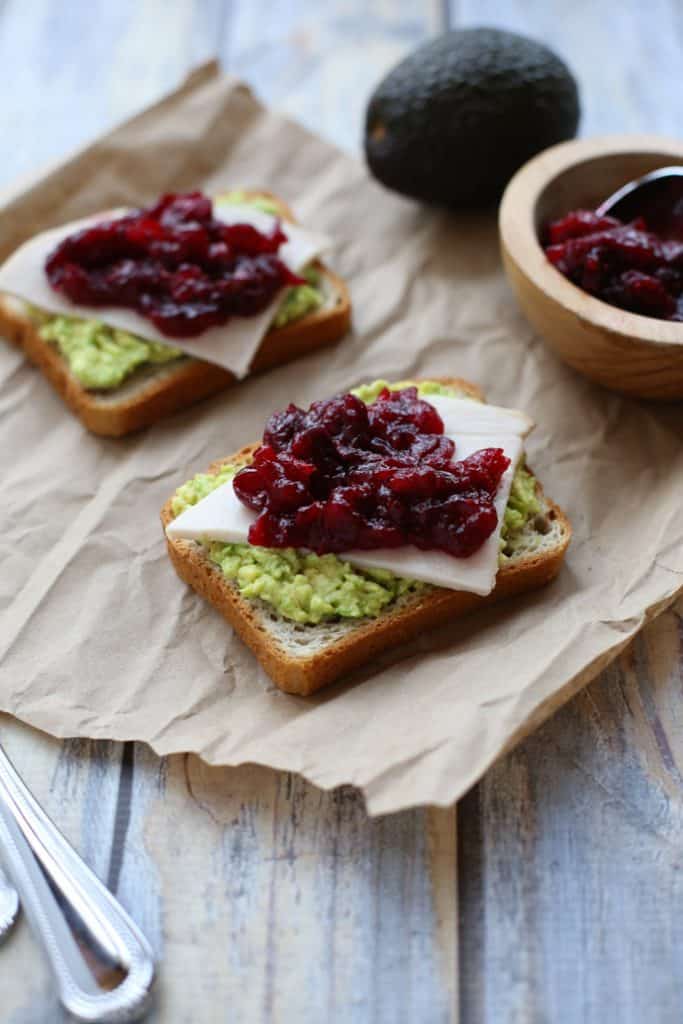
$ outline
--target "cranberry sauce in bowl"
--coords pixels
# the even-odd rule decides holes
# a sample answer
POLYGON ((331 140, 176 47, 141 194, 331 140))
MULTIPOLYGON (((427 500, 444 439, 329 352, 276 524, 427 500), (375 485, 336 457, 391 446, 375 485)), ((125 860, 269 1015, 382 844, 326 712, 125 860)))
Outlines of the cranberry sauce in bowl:
POLYGON ((501 249, 506 274, 521 309, 539 336, 562 361, 595 383, 630 396, 662 401, 683 399, 683 330, 680 309, 680 247, 683 237, 674 234, 678 198, 667 191, 661 210, 653 210, 653 200, 662 198, 660 186, 644 195, 642 186, 627 193, 626 183, 636 182, 656 171, 683 165, 683 143, 646 134, 582 138, 549 149, 522 168, 510 182, 500 204, 499 219, 501 249), (596 224, 596 209, 619 195, 623 198, 612 209, 603 209, 614 220, 596 224), (640 216, 646 228, 632 224, 640 216))
POLYGON ((133 211, 117 219, 104 220, 81 229, 64 239, 48 257, 45 268, 51 287, 75 303, 94 307, 111 306, 130 308, 151 321, 164 334, 170 337, 195 337, 211 327, 224 325, 232 316, 253 316, 265 310, 283 286, 303 283, 279 258, 278 251, 287 238, 278 222, 267 235, 248 224, 226 224, 213 216, 212 200, 200 192, 164 195, 152 206, 133 211))
POLYGON ((307 412, 293 405, 271 417, 252 462, 234 476, 234 491, 242 503, 259 514, 249 531, 249 543, 262 546, 307 548, 319 554, 414 545, 422 549, 438 549, 457 557, 467 557, 477 551, 496 528, 498 519, 494 501, 502 476, 511 462, 500 448, 483 449, 458 462, 455 443, 444 435, 444 425, 435 407, 419 397, 415 386, 394 392, 384 389, 370 406, 350 393, 314 403, 307 412))
POLYGON ((587 292, 614 306, 646 316, 675 321, 683 321, 683 218, 679 209, 672 208, 668 219, 638 217, 626 224, 613 216, 601 216, 590 210, 576 210, 549 224, 545 230, 544 248, 549 261, 571 281, 587 292))

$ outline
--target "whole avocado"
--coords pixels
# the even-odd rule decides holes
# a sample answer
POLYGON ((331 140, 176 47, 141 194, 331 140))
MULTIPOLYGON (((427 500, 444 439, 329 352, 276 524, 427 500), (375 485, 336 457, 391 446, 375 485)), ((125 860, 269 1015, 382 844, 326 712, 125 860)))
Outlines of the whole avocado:
POLYGON ((381 82, 370 99, 366 115, 365 150, 368 164, 375 177, 388 187, 409 196, 454 207, 487 205, 497 200, 512 175, 528 159, 546 147, 575 136, 580 115, 577 85, 567 66, 547 47, 523 36, 489 27, 450 31, 423 45, 396 66, 381 82))

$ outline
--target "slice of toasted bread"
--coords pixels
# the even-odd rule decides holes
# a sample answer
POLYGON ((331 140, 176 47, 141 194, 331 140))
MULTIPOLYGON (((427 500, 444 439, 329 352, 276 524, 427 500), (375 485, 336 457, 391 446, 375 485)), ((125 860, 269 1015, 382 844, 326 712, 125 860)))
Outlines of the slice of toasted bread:
MULTIPOLYGON (((545 496, 538 484, 538 494, 547 531, 540 535, 535 526, 529 528, 529 545, 521 546, 499 570, 494 590, 486 597, 435 587, 399 598, 375 618, 355 620, 348 619, 312 625, 301 625, 285 619, 266 603, 243 598, 236 587, 207 556, 201 544, 193 541, 167 539, 168 552, 178 575, 220 612, 252 650, 276 685, 285 692, 306 696, 362 665, 386 649, 399 646, 434 628, 474 610, 539 587, 553 579, 559 572, 571 535, 571 525, 562 510, 545 496)), ((209 466, 208 473, 216 473, 227 463, 247 463, 257 445, 251 445, 209 466)), ((456 388, 461 395, 482 400, 479 389, 465 381, 441 377, 442 382, 456 388)), ((162 508, 161 518, 164 529, 173 518, 172 497, 162 508)))
MULTIPOLYGON (((69 407, 90 431, 101 436, 120 437, 141 429, 202 399, 220 392, 239 382, 232 373, 213 364, 187 356, 166 364, 141 367, 117 388, 107 391, 87 390, 71 372, 67 363, 56 347, 40 338, 38 326, 26 315, 24 304, 7 296, 0 296, 0 334, 23 349, 27 356, 44 374, 69 407)), ((316 261, 325 302, 318 310, 281 327, 270 329, 263 339, 250 367, 250 373, 257 373, 291 361, 332 343, 344 335, 350 326, 351 306, 348 291, 344 281, 321 263, 316 261)), ((267 196, 278 204, 283 219, 294 221, 291 212, 284 202, 270 193, 262 191, 254 194, 267 196)))

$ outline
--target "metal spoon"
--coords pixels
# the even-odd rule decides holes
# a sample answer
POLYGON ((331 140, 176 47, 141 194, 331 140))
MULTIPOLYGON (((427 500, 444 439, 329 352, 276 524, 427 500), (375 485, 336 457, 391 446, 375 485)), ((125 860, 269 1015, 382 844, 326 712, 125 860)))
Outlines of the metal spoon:
POLYGON ((656 169, 624 185, 601 203, 596 212, 601 216, 609 214, 627 222, 639 215, 645 216, 649 228, 660 234, 671 234, 672 223, 679 222, 675 233, 683 228, 683 166, 669 166, 656 169))
POLYGON ((11 885, 5 874, 0 869, 0 944, 7 938, 15 923, 19 912, 19 900, 17 892, 11 885))
POLYGON ((139 1020, 149 1007, 155 971, 152 951, 144 937, 117 901, 75 852, 38 804, 0 746, 0 853, 20 897, 27 917, 43 947, 56 982, 62 1004, 76 1020, 90 1024, 139 1020), (100 967, 99 984, 95 967, 100 967))

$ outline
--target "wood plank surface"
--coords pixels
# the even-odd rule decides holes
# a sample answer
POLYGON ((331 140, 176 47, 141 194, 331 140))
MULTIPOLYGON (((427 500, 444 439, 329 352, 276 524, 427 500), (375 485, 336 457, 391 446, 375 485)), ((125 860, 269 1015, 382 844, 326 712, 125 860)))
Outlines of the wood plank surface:
POLYGON ((683 880, 681 876, 683 825, 683 715, 681 661, 683 603, 648 626, 619 661, 489 773, 481 784, 460 803, 462 1004, 464 1021, 547 1021, 627 1024, 679 1022, 683 1003, 683 880))
POLYGON ((580 135, 592 135, 631 132, 651 132, 680 138, 683 118, 683 91, 680 87, 683 38, 683 5, 677 0, 621 0, 617 3, 595 4, 587 0, 567 3, 563 0, 447 0, 450 27, 490 25, 528 35, 550 46, 568 63, 579 83, 582 108, 580 135))
MULTIPOLYGON (((357 792, 347 789, 325 794, 297 778, 263 769, 212 770, 193 757, 157 758, 143 745, 59 743, 6 718, 0 724, 0 738, 44 806, 141 925, 162 960, 159 1004, 150 1019, 165 1023, 253 1022, 450 1022, 456 1019, 457 894, 455 811, 416 811, 369 821, 357 792)), ((0 87, 22 98, 8 110, 9 132, 15 143, 0 171, 0 186, 71 149, 170 88, 190 66, 218 51, 229 69, 248 78, 262 96, 340 144, 357 149, 365 94, 386 68, 419 39, 438 28, 441 6, 427 3, 417 14, 410 2, 382 3, 372 15, 361 3, 271 5, 174 2, 77 3, 60 18, 48 0, 29 5, 13 0, 0 7, 0 87)), ((24 922, 0 957, 0 1021, 10 1024, 56 1024, 64 1020, 30 934, 24 922)))

